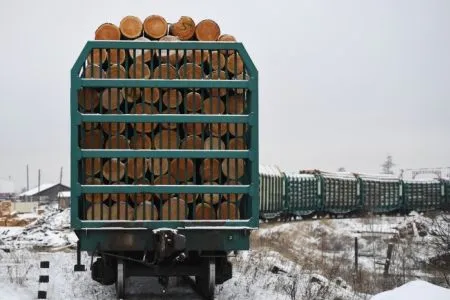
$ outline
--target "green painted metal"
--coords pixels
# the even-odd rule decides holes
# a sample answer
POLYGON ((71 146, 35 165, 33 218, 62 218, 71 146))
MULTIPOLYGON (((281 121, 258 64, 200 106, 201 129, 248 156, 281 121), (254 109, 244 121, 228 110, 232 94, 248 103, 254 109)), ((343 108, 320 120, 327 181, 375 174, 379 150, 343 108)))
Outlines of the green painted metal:
POLYGON ((401 184, 400 179, 394 177, 378 175, 369 175, 359 174, 357 175, 359 183, 362 207, 364 211, 377 212, 388 212, 398 210, 402 208, 402 203, 400 194, 401 184))
POLYGON ((310 214, 317 211, 321 211, 320 185, 319 182, 320 180, 317 176, 308 174, 291 174, 286 176, 286 202, 287 200, 286 208, 289 215, 300 216, 310 214))
POLYGON ((442 191, 441 189, 442 185, 438 180, 404 180, 403 185, 404 209, 407 211, 415 210, 418 211, 422 211, 439 209, 442 205, 443 198, 441 197, 442 191))
POLYGON ((322 212, 341 213, 346 213, 358 210, 361 208, 358 194, 358 182, 354 174, 321 172, 316 175, 321 177, 322 187, 322 212))
POLYGON ((259 207, 260 214, 260 218, 265 219, 272 219, 280 217, 284 211, 284 191, 285 179, 283 174, 275 167, 264 166, 260 166, 260 209, 259 207))
MULTIPOLYGON (((144 229, 171 228, 182 230, 191 225, 202 226, 225 226, 236 232, 229 236, 220 232, 219 238, 230 238, 224 247, 228 250, 248 248, 248 237, 233 238, 235 234, 240 235, 245 228, 257 228, 259 214, 258 105, 258 72, 242 43, 192 42, 168 42, 102 41, 88 41, 76 61, 71 71, 71 184, 72 188, 71 199, 71 225, 79 234, 82 243, 82 249, 92 249, 96 243, 104 241, 105 229, 139 227, 144 229), (112 123, 164 123, 182 124, 187 123, 195 123, 212 124, 221 123, 230 125, 245 124, 248 129, 244 136, 248 144, 248 150, 215 149, 211 150, 164 150, 148 149, 144 150, 116 149, 81 149, 79 139, 84 139, 86 134, 81 128, 87 123, 112 123), (233 184, 206 185, 192 184, 188 185, 178 182, 174 185, 165 185, 125 184, 113 185, 109 184, 91 185, 84 183, 83 160, 89 158, 116 158, 119 167, 119 159, 132 158, 188 158, 192 159, 207 158, 223 159, 228 158, 244 159, 247 163, 244 179, 246 183, 237 185, 233 184), (122 220, 118 221, 100 220, 86 220, 83 212, 89 204, 83 197, 90 193, 94 194, 109 193, 127 194, 136 195, 142 193, 164 194, 169 193, 228 194, 232 195, 243 194, 243 199, 239 203, 242 218, 234 220, 168 220, 140 221, 122 220), (127 103, 123 114, 103 114, 107 110, 112 110, 111 97, 112 93, 108 93, 109 101, 108 109, 100 102, 99 111, 78 108, 78 92, 83 89, 107 90, 112 88, 175 88, 184 91, 192 90, 201 92, 203 101, 204 91, 209 92, 213 89, 246 89, 247 108, 243 114, 181 114, 177 105, 176 113, 154 113, 147 115, 131 114, 127 103), (210 80, 202 74, 202 79, 172 79, 154 78, 155 71, 154 57, 170 50, 183 54, 183 62, 186 63, 186 50, 202 50, 209 51, 232 50, 239 54, 244 64, 243 79, 230 78, 231 72, 226 71, 228 79, 210 80), (94 49, 106 49, 109 56, 109 49, 124 49, 129 53, 123 65, 127 73, 132 70, 131 64, 134 60, 134 73, 139 66, 144 70, 144 56, 136 56, 137 52, 152 51, 152 60, 146 63, 150 70, 151 79, 111 78, 109 69, 104 65, 100 66, 105 72, 106 78, 101 71, 99 78, 85 78, 87 71, 94 72, 94 65, 89 71, 86 61, 92 54, 94 49), (91 230, 100 230, 90 234, 92 238, 83 237, 82 232, 91 230)), ((202 61, 201 67, 204 71, 209 67, 202 61)), ((180 71, 182 61, 178 61, 175 66, 180 71)), ((194 239, 197 233, 188 232, 194 239)), ((231 140, 228 133, 225 141, 231 140)), ((177 144, 181 139, 177 134, 177 144)), ((150 136, 154 140, 154 131, 150 136)), ((209 73, 213 72, 210 64, 209 73)), ((201 139, 206 139, 202 132, 201 139)), ((125 181, 129 181, 127 173, 125 181)), ((237 74, 236 67, 233 74, 237 74)), ((184 70, 186 76, 186 64, 184 70)))
POLYGON ((443 204, 442 209, 447 210, 447 211, 450 210, 450 179, 445 179, 447 180, 442 180, 443 190, 443 204))

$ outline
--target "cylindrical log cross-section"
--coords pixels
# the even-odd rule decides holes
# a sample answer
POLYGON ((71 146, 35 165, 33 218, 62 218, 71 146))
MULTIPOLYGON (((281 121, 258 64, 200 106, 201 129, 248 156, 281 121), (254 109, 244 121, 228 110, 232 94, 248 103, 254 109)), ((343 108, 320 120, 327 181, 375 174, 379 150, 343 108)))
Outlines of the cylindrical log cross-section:
POLYGON ((208 182, 217 180, 220 176, 220 164, 219 160, 215 159, 204 159, 201 165, 200 171, 202 178, 204 182, 208 182))
POLYGON ((178 136, 176 131, 175 130, 171 130, 163 129, 154 136, 154 140, 153 140, 155 148, 158 149, 177 149, 178 147, 178 136))
POLYGON ((145 19, 143 24, 144 30, 145 35, 150 38, 153 39, 159 39, 167 34, 168 29, 168 25, 166 20, 162 16, 156 15, 150 15, 145 19))
POLYGON ((97 175, 102 169, 102 163, 101 158, 85 158, 84 161, 84 165, 85 175, 88 177, 97 175))
POLYGON ((105 23, 101 25, 100 25, 95 32, 95 40, 120 40, 121 33, 119 27, 111 23, 105 23))
POLYGON ((176 36, 181 40, 185 41, 190 40, 191 40, 195 33, 195 23, 193 19, 187 16, 181 16, 178 22, 171 24, 169 28, 169 31, 171 35, 176 36))
POLYGON ((134 179, 139 179, 144 177, 146 172, 147 172, 147 166, 146 162, 144 158, 128 158, 127 163, 127 174, 129 178, 134 179))
POLYGON ((125 164, 119 160, 115 158, 109 160, 104 163, 102 172, 105 179, 106 178, 108 181, 113 182, 119 182, 123 177, 125 173, 125 164))
POLYGON ((143 28, 143 24, 141 20, 137 17, 135 16, 125 16, 121 21, 119 27, 119 28, 124 39, 133 39, 137 38, 142 35, 143 28))
POLYGON ((218 208, 218 219, 225 220, 231 220, 240 219, 240 216, 239 211, 235 204, 225 201, 220 204, 218 208))
POLYGON ((245 161, 242 159, 224 159, 222 162, 222 171, 225 176, 229 179, 234 180, 236 180, 240 178, 244 175, 245 171, 245 161))
POLYGON ((220 34, 220 28, 218 24, 214 21, 209 19, 205 19, 198 23, 195 30, 196 39, 200 41, 215 41, 219 38, 220 34))
POLYGON ((177 159, 173 159, 170 163, 169 167, 171 176, 172 176, 177 180, 181 182, 186 182, 192 178, 194 174, 195 170, 195 166, 193 160, 188 158, 181 158, 177 159))
MULTIPOLYGON (((152 197, 153 196, 149 193, 131 193, 127 196, 136 204, 142 204, 140 203, 151 201, 152 197)), ((138 185, 149 185, 150 183, 150 181, 146 178, 141 178, 134 181, 133 184, 138 185)))
MULTIPOLYGON (((157 108, 151 105, 143 103, 137 103, 131 110, 131 114, 153 114, 158 113, 157 108)), ((142 133, 143 132, 148 133, 154 130, 158 125, 158 123, 152 123, 146 122, 148 123, 131 123, 131 125, 138 133, 142 133)))
POLYGON ((119 202, 114 204, 110 207, 111 213, 111 220, 133 220, 134 218, 134 209, 125 202, 119 202))
POLYGON ((103 108, 110 111, 117 110, 118 110, 121 105, 123 101, 123 98, 121 93, 119 89, 117 88, 111 88, 109 89, 105 89, 102 94, 101 97, 102 104, 103 108))
POLYGON ((100 102, 100 98, 99 95, 95 89, 83 88, 83 89, 78 91, 78 102, 79 106, 83 108, 87 111, 92 111, 96 108, 97 108, 100 102))
MULTIPOLYGON (((220 202, 221 198, 222 195, 220 194, 205 193, 204 195, 203 193, 203 201, 206 203, 212 204, 216 204, 220 202)), ((218 183, 214 182, 204 182, 204 185, 218 185, 218 183)))
MULTIPOLYGON (((174 185, 176 184, 176 180, 171 176, 167 175, 169 174, 164 174, 164 175, 157 177, 154 181, 154 185, 174 185)), ((164 201, 169 199, 170 198, 170 194, 153 194, 153 196, 157 199, 163 200, 164 201)))
POLYGON ((125 136, 121 135, 111 135, 105 143, 105 149, 129 149, 130 147, 130 143, 128 139, 125 136))
POLYGON ((109 208, 107 205, 100 203, 94 203, 89 206, 89 207, 86 212, 86 220, 108 220, 109 218, 109 208))
POLYGON ((157 176, 159 176, 163 175, 167 173, 169 168, 169 163, 167 158, 151 158, 147 159, 147 170, 157 176))
POLYGON ((200 110, 202 106, 202 97, 200 93, 194 92, 190 92, 186 94, 185 106, 187 111, 191 112, 195 112, 200 110))
MULTIPOLYGON (((85 196, 85 198, 87 201, 96 203, 105 201, 109 196, 108 194, 94 193, 86 193, 85 196)), ((92 177, 88 177, 87 179, 86 177, 85 183, 88 185, 101 185, 102 183, 103 182, 99 179, 101 178, 92 177)))
POLYGON ((163 220, 184 220, 186 217, 186 204, 184 200, 181 198, 173 197, 163 203, 161 215, 163 220))
POLYGON ((159 216, 158 210, 157 207, 151 202, 147 201, 145 202, 140 204, 135 208, 136 220, 158 220, 159 216))
POLYGON ((80 139, 80 147, 83 149, 102 149, 104 140, 103 134, 101 130, 97 129, 94 130, 93 130, 82 132, 80 139))
MULTIPOLYGON (((111 122, 111 123, 106 122, 102 122, 101 125, 101 126, 103 130, 107 135, 114 136, 118 134, 122 134, 125 130, 126 128, 126 123, 111 122)), ((113 110, 115 111, 108 111, 103 114, 122 114, 122 112, 118 110, 113 110)))
POLYGON ((214 206, 211 205, 207 203, 198 203, 195 207, 195 214, 193 218, 196 220, 209 220, 216 219, 216 214, 214 206))
POLYGON ((130 148, 133 149, 151 149, 152 145, 152 143, 151 139, 147 134, 141 133, 136 133, 131 137, 130 142, 130 148))

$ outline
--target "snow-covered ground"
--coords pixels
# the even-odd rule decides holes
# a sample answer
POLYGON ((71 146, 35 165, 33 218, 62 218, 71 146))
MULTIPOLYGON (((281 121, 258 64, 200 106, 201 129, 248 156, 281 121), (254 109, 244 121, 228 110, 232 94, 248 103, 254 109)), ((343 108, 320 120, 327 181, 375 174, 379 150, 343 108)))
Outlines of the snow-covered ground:
MULTIPOLYGON (((234 265, 233 278, 216 288, 216 299, 297 299, 348 300, 370 299, 372 294, 399 286, 418 277, 428 281, 430 274, 421 269, 417 261, 425 261, 436 254, 434 249, 428 245, 433 238, 432 234, 436 224, 431 219, 418 214, 405 217, 380 217, 356 219, 327 219, 300 221, 283 224, 262 224, 260 229, 252 234, 252 250, 240 253, 230 259, 234 265), (388 243, 395 243, 390 272, 390 285, 386 285, 384 281, 376 282, 382 275, 388 243), (358 237, 359 251, 359 273, 354 272, 354 237, 358 237), (405 274, 398 279, 398 273, 405 274)), ((115 299, 114 286, 102 286, 91 279, 89 272, 73 272, 73 266, 76 260, 74 246, 77 238, 70 230, 70 209, 62 211, 50 211, 33 223, 23 228, 0 227, 0 248, 7 251, 0 251, 0 300, 35 299, 39 288, 47 290, 49 299, 115 299), (41 260, 50 260, 50 284, 39 287, 38 277, 48 273, 38 268, 41 260)), ((187 284, 174 279, 170 283, 167 296, 162 295, 160 286, 155 278, 132 278, 127 282, 128 299, 200 299, 187 284)), ((448 296, 448 290, 420 281, 413 281, 405 286, 375 296, 375 300, 401 299, 399 293, 421 289, 448 296)), ((90 257, 83 253, 83 262, 89 270, 90 257)), ((421 299, 442 299, 426 297, 421 299)))

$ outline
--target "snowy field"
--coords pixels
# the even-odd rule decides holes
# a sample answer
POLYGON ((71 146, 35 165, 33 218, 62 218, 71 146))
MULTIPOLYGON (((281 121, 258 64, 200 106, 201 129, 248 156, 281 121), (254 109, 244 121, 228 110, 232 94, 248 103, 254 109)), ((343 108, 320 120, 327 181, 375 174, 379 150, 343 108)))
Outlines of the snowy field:
MULTIPOLYGON (((416 214, 405 217, 379 217, 359 219, 328 219, 299 221, 283 224, 262 224, 260 229, 252 234, 252 250, 231 258, 234 267, 233 278, 216 288, 216 299, 299 299, 348 300, 370 299, 374 294, 393 289, 375 296, 373 300, 450 299, 450 290, 425 282, 431 282, 445 286, 437 275, 422 265, 437 253, 431 245, 436 220, 416 214), (387 246, 390 242, 394 244, 389 275, 386 280, 383 274, 387 246), (354 237, 358 238, 359 250, 358 273, 354 268, 354 237), (401 298, 405 295, 420 295, 419 290, 429 296, 422 298, 401 298)), ((115 299, 114 286, 102 286, 92 280, 89 272, 74 273, 76 236, 69 229, 70 210, 60 212, 50 212, 25 228, 13 227, 0 227, 0 258, 0 299, 36 299, 38 288, 48 290, 48 299, 115 299), (41 260, 50 260, 50 283, 39 286, 38 281, 39 275, 47 275, 46 271, 38 268, 41 260)), ((156 279, 148 278, 131 278, 127 284, 127 299, 200 299, 186 283, 173 279, 169 285, 168 294, 164 296, 156 279)), ((90 258, 84 253, 82 262, 89 268, 90 258)))

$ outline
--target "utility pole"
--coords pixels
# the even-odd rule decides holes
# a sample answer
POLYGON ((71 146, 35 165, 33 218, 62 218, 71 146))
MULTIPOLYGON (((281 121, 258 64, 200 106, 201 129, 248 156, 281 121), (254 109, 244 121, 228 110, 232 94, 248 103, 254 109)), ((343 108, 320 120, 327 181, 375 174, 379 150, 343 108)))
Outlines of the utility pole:
POLYGON ((29 189, 29 166, 27 163, 26 169, 27 183, 27 192, 29 189))
POLYGON ((63 171, 63 167, 61 167, 60 174, 60 184, 62 184, 63 171))

